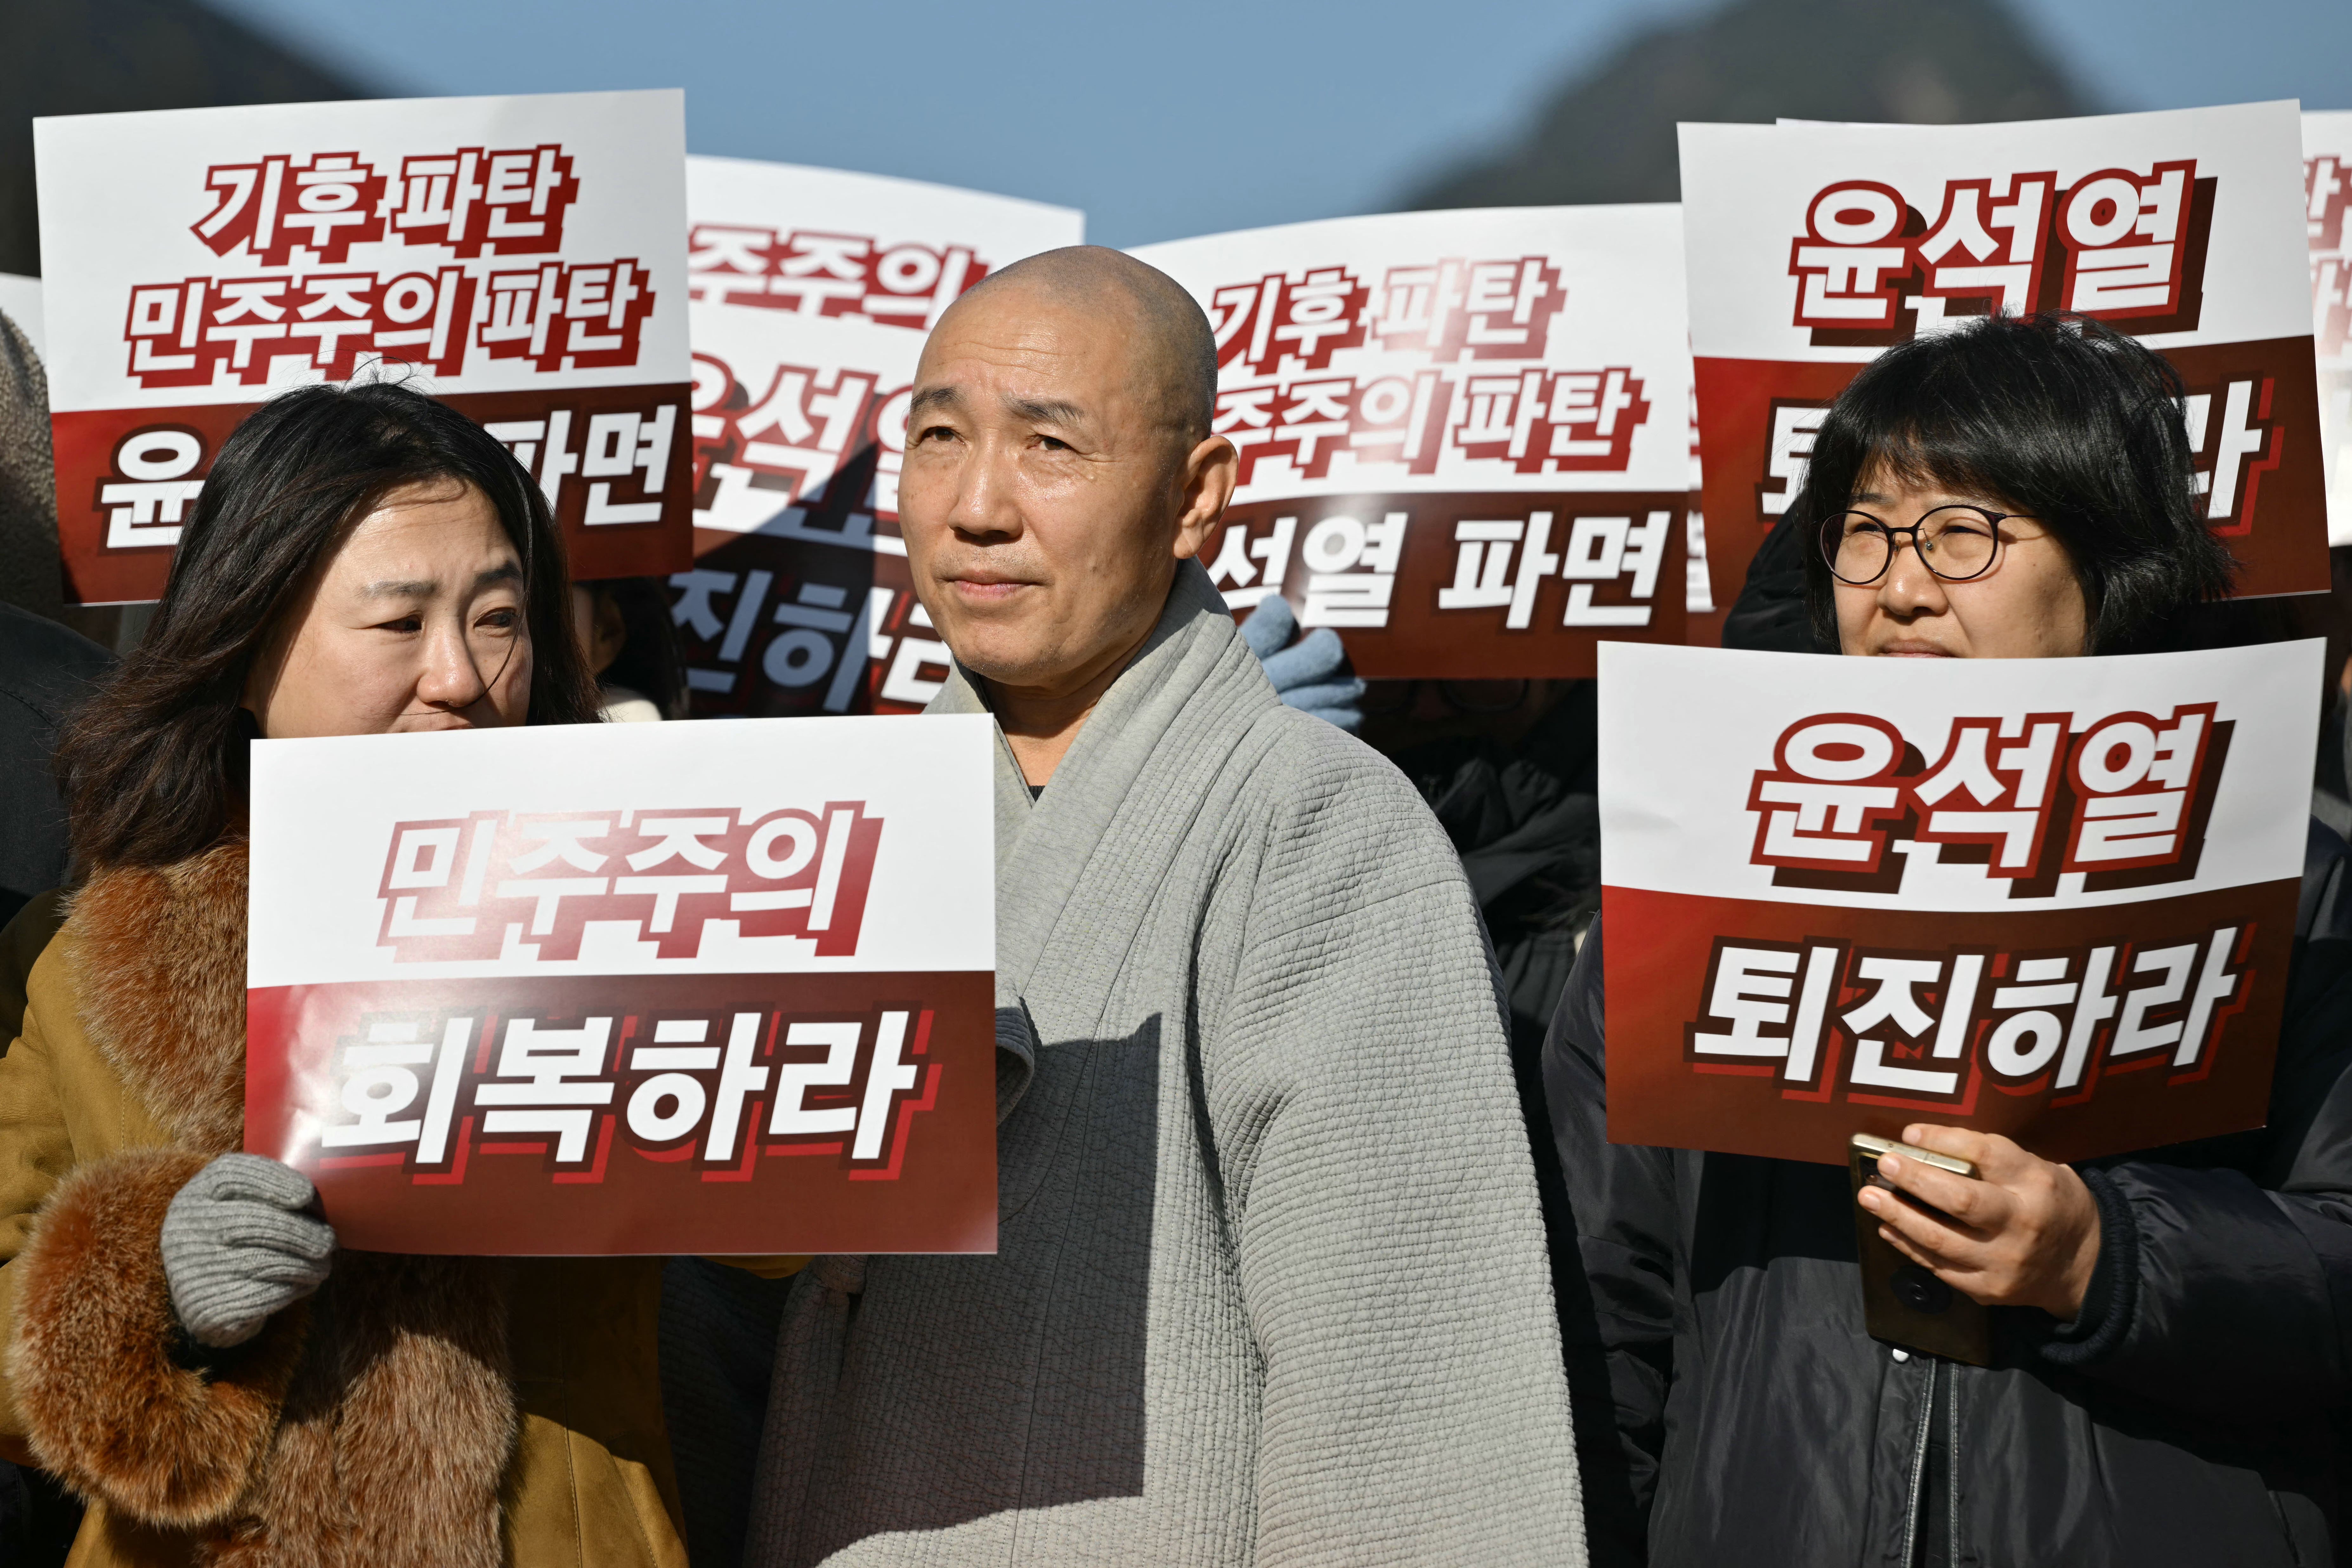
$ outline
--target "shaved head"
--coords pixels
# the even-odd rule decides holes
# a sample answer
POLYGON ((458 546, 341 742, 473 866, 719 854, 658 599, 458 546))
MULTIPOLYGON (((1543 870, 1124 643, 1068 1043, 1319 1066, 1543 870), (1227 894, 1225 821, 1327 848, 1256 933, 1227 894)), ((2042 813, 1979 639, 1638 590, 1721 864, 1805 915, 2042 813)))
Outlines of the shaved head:
POLYGON ((1158 411, 1160 418, 1187 447, 1209 436, 1217 380, 1216 345, 1208 318, 1190 293, 1165 273, 1121 251, 1097 246, 1075 246, 1036 254, 985 277, 950 308, 949 317, 962 308, 1017 289, 1061 308, 1115 319, 1131 354, 1130 374, 1140 401, 1158 411))
POLYGON ((897 502, 910 569, 932 624, 965 668, 986 682, 999 723, 1032 783, 1042 782, 1087 710, 1160 619, 1180 564, 1196 554, 1218 522, 1235 486, 1238 458, 1232 441, 1211 432, 1216 374, 1214 341, 1204 313, 1178 284, 1150 266, 1107 247, 1070 247, 1033 257, 985 279, 946 310, 925 342, 909 396, 897 502))

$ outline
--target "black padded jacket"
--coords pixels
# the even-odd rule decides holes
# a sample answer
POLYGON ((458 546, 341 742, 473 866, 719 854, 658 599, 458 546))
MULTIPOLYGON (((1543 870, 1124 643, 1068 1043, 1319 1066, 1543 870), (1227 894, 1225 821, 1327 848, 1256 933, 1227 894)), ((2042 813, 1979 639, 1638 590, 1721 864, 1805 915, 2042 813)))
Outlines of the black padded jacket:
MULTIPOLYGON (((1543 1091, 1567 1213, 1554 1215, 1554 1249, 1595 1564, 1985 1568, 2314 1565, 2345 1561, 2346 1413, 2352 1380, 2352 940, 2299 940, 2268 1129, 2082 1166, 2103 1212, 2103 1253, 2080 1319, 2064 1325, 2032 1309, 1996 1309, 1997 1365, 1981 1369, 1893 1350, 1864 1333, 1848 1173, 1835 1166, 1609 1144, 1605 1134, 1602 937, 1597 921, 1571 973, 1542 1052, 1543 1091)), ((2341 870, 2315 855, 2311 881, 2329 885, 2341 870)))

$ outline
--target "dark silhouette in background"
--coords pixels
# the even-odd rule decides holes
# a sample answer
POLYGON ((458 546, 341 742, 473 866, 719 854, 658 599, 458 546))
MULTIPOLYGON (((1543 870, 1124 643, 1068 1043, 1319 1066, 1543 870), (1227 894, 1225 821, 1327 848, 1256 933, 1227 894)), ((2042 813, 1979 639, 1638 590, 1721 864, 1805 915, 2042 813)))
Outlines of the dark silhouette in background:
POLYGON ((30 119, 38 116, 255 103, 314 101, 370 96, 368 89, 312 62, 254 30, 189 0, 0 0, 0 271, 37 276, 40 268, 30 119))
POLYGON ((2073 116, 2101 110, 2000 0, 1739 0, 1699 17, 1641 30, 1613 53, 1562 82, 1523 142, 1458 166, 1410 194, 1405 209, 1672 201, 1679 198, 1676 121, 1768 122, 1779 117, 1885 122, 1958 123, 2073 116))

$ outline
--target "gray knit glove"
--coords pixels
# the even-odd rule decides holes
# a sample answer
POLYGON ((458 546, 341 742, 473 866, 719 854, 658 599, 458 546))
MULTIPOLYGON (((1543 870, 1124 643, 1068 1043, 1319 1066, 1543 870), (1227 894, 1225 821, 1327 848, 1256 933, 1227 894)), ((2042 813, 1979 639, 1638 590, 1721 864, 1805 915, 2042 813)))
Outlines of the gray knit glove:
POLYGON ((171 1300, 181 1322, 194 1340, 212 1348, 229 1348, 253 1339, 269 1317, 315 1290, 328 1277, 336 1236, 328 1223, 300 1212, 315 1199, 314 1188, 302 1174, 278 1161, 246 1152, 218 1156, 184 1185, 170 1204, 161 1234, 161 1248, 171 1300))

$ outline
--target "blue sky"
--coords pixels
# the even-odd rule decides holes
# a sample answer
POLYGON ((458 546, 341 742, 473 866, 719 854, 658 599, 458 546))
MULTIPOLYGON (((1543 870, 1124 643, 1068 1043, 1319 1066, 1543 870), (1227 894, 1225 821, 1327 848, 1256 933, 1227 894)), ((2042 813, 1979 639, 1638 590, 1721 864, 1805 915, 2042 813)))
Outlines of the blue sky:
MULTIPOLYGON (((1192 0, 1181 6, 1085 0, 813 5, 716 0, 209 0, 389 93, 445 94, 686 87, 692 149, 926 178, 1086 208, 1091 238, 1117 246, 1388 207, 1419 177, 1510 135, 1535 113, 1550 87, 1647 22, 1705 11, 1706 0, 1192 0)), ((2035 0, 2022 9, 2058 58, 2112 108, 2138 110, 2299 96, 2309 108, 2352 108, 2352 3, 2342 0, 2035 0)))

